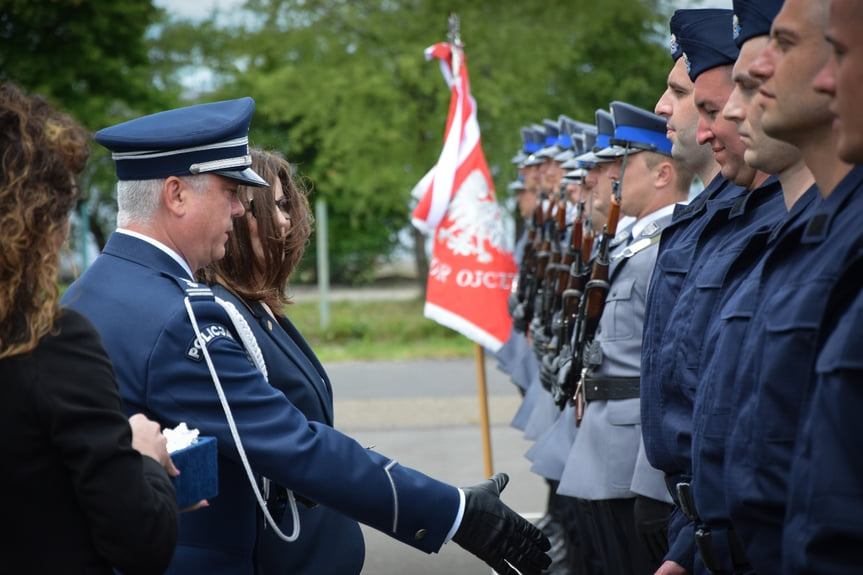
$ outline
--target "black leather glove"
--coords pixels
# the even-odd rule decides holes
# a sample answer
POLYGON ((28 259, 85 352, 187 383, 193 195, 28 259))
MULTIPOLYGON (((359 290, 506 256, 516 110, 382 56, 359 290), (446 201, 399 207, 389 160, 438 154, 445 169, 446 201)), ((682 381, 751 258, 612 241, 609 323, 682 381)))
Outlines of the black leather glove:
POLYGON ((461 523, 452 540, 481 559, 500 575, 538 575, 551 564, 551 559, 546 553, 550 548, 550 541, 539 529, 519 515, 501 501, 499 495, 510 480, 505 473, 499 473, 478 484, 462 489, 465 495, 465 508, 461 523))

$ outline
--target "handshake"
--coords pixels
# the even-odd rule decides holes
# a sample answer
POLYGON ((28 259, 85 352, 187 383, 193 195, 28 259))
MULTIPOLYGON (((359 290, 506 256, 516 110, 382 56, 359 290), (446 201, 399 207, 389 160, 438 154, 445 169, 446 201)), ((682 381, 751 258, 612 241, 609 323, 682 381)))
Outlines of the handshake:
POLYGON ((512 510, 500 500, 499 495, 509 481, 507 474, 499 473, 478 484, 461 489, 465 495, 465 509, 461 524, 453 537, 455 542, 484 561, 500 575, 538 575, 551 564, 551 559, 546 553, 550 548, 550 541, 539 529, 512 510))

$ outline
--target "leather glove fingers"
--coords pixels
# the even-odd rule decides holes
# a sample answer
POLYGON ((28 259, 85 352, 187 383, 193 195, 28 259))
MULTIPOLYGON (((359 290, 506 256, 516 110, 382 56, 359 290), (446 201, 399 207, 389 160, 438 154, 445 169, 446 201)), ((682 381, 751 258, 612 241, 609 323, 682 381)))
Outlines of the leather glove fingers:
POLYGON ((506 474, 498 473, 486 481, 463 489, 465 496, 465 508, 462 522, 452 540, 481 559, 501 575, 518 575, 513 567, 524 575, 539 575, 552 561, 546 553, 550 548, 550 542, 540 530, 519 515, 501 501, 499 495, 510 479, 506 474))

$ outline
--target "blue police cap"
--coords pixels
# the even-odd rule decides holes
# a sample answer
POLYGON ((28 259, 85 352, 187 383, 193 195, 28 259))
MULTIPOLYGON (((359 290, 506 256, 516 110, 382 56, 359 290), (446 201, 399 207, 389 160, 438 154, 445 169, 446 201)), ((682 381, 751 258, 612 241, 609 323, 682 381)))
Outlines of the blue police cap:
POLYGON ((728 30, 732 30, 733 15, 732 10, 705 8, 703 9, 689 9, 676 11, 673 18, 677 20, 676 25, 679 26, 675 35, 681 55, 685 60, 689 77, 693 81, 703 72, 722 65, 733 64, 740 52, 728 30))
POLYGON ((544 119, 543 124, 545 128, 545 133, 546 137, 544 147, 535 154, 543 159, 548 158, 552 158, 564 149, 559 145, 560 129, 559 122, 551 119, 544 119))
POLYGON ((509 183, 507 187, 509 191, 512 191, 517 193, 526 189, 523 181, 520 178, 509 183))
POLYGON ((518 151, 511 159, 511 163, 517 165, 524 161, 529 153, 528 147, 532 145, 533 134, 531 127, 522 127, 520 130, 522 142, 522 146, 518 151))
POLYGON ((733 0, 733 24, 732 37, 738 49, 748 40, 754 37, 768 35, 773 21, 783 6, 783 0, 733 0))
MULTIPOLYGON (((561 168, 568 170, 583 167, 584 163, 577 158, 593 148, 596 138, 596 128, 592 125, 576 121, 576 131, 572 134, 573 143, 572 154, 562 161, 561 168)), ((554 159, 558 160, 559 156, 554 159)))
POLYGON ((648 111, 624 102, 617 101, 610 103, 611 114, 614 119, 615 129, 613 137, 609 141, 610 146, 595 153, 599 158, 616 158, 628 152, 633 153, 643 151, 650 151, 671 156, 672 143, 667 137, 666 119, 648 111))
POLYGON ((608 162, 613 160, 613 158, 601 158, 594 153, 609 146, 609 139, 614 135, 614 120, 610 112, 599 108, 595 113, 596 129, 596 138, 592 147, 588 148, 588 152, 576 157, 576 160, 589 164, 594 164, 598 162, 608 162))
POLYGON ((246 98, 196 105, 162 112, 138 118, 100 130, 95 135, 96 141, 111 151, 115 164, 116 175, 119 180, 145 180, 197 174, 212 173, 253 186, 268 187, 268 183, 251 169, 251 159, 248 142, 248 131, 255 104, 253 98, 246 98))
POLYGON ((532 139, 529 152, 525 146, 525 152, 528 152, 526 157, 517 165, 520 168, 539 165, 545 162, 544 157, 538 155, 538 152, 545 146, 546 138, 546 126, 534 123, 530 128, 530 132, 532 135, 532 139))

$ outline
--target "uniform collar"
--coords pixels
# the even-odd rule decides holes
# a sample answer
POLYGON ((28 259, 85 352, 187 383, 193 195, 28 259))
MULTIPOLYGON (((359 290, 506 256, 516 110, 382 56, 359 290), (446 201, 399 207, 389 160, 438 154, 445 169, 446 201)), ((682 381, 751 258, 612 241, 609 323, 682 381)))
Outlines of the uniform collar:
POLYGON ((801 239, 801 243, 819 243, 825 240, 829 234, 834 218, 848 204, 849 200, 862 193, 863 183, 863 166, 855 166, 840 182, 833 191, 818 207, 806 226, 801 239))
POLYGON ((117 228, 115 232, 119 233, 137 238, 150 244, 168 255, 184 269, 190 279, 194 280, 194 276, 188 263, 178 254, 166 245, 153 238, 134 231, 122 228, 117 228))
POLYGON ((774 194, 781 193, 781 185, 776 175, 770 175, 761 186, 744 194, 738 198, 733 205, 729 213, 729 219, 737 217, 744 214, 749 210, 756 208, 766 201, 770 199, 774 194))

